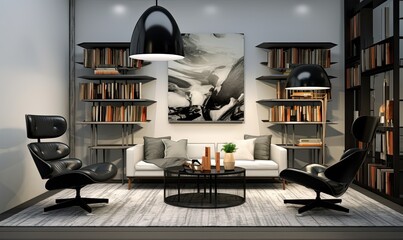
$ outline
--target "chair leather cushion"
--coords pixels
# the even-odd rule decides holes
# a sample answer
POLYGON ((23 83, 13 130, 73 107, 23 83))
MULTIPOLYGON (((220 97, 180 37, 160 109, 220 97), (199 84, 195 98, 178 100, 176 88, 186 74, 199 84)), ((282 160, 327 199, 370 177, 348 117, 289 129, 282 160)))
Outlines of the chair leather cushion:
POLYGON ((67 127, 67 123, 65 118, 61 116, 45 115, 26 115, 26 121, 27 137, 31 139, 49 138, 53 138, 58 137, 62 135, 66 132, 67 127))
POLYGON ((342 193, 345 188, 345 185, 333 181, 329 179, 324 176, 324 172, 322 168, 315 164, 314 166, 308 166, 303 170, 298 169, 288 168, 280 172, 280 177, 286 180, 297 183, 313 190, 321 192, 326 193, 333 196, 338 196, 342 193))
POLYGON ((54 176, 47 181, 45 187, 49 190, 69 188, 77 188, 82 187, 86 185, 99 182, 103 182, 113 178, 117 174, 117 169, 115 165, 111 163, 99 163, 84 167, 78 170, 74 170, 70 171, 67 170, 59 174, 54 176))

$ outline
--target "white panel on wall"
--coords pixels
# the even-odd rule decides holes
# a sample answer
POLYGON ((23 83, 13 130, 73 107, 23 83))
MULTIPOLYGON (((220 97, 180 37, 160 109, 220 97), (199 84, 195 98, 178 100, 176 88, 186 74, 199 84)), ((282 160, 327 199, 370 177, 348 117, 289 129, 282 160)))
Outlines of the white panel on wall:
MULTIPOLYGON (((30 199, 46 191, 44 187, 45 182, 41 179, 27 148, 27 143, 31 141, 26 138, 25 121, 25 114, 59 114, 68 117, 68 78, 69 74, 68 49, 69 34, 68 9, 68 0, 61 1, 45 0, 24 0, 14 1, 0 0, 0 26, 1 38, 0 51, 2 56, 0 60, 0 81, 2 86, 0 90, 0 110, 2 114, 0 120, 0 212, 5 211, 30 199)), ((67 133, 60 141, 68 141, 67 133)))
MULTIPOLYGON (((143 125, 144 128, 136 133, 135 141, 141 143, 143 136, 160 136, 171 135, 174 140, 186 138, 191 142, 208 142, 212 139, 217 142, 222 142, 243 138, 243 134, 274 134, 273 142, 280 142, 280 134, 268 128, 268 124, 261 121, 267 117, 267 109, 255 102, 261 98, 275 98, 275 89, 256 80, 256 77, 267 74, 269 70, 259 63, 266 60, 266 53, 255 46, 262 42, 282 41, 286 42, 299 41, 320 41, 335 42, 338 46, 332 48, 332 60, 339 63, 332 66, 328 73, 338 77, 332 81, 332 100, 329 104, 328 117, 337 123, 327 130, 328 136, 328 164, 333 159, 338 159, 344 148, 344 114, 343 57, 343 8, 342 1, 326 0, 307 0, 303 1, 291 0, 229 0, 161 0, 158 4, 169 10, 176 20, 182 32, 191 33, 245 33, 245 122, 241 124, 169 124, 167 118, 167 64, 163 62, 155 62, 139 71, 139 74, 149 75, 158 78, 154 82, 144 85, 144 96, 158 102, 149 107, 149 115, 150 123, 143 125)), ((152 1, 144 0, 77 0, 76 7, 76 42, 95 41, 129 41, 134 27, 141 14, 152 5, 152 1)), ((84 144, 88 144, 90 135, 89 127, 81 127, 77 131, 77 153, 83 156, 89 155, 84 144)), ((77 120, 80 121, 85 114, 83 104, 78 104, 77 120)), ((82 58, 81 48, 77 48, 77 62, 82 58)), ((77 69, 77 75, 81 75, 89 70, 77 69)))

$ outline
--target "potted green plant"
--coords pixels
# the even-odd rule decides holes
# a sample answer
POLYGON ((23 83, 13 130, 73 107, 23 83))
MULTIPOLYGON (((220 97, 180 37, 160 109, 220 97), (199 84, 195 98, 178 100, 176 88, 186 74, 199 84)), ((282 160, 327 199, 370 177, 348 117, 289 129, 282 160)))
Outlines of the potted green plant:
POLYGON ((224 169, 227 170, 234 170, 235 164, 234 152, 236 152, 237 148, 236 149, 236 144, 230 142, 223 145, 221 151, 223 151, 225 152, 224 157, 224 169))

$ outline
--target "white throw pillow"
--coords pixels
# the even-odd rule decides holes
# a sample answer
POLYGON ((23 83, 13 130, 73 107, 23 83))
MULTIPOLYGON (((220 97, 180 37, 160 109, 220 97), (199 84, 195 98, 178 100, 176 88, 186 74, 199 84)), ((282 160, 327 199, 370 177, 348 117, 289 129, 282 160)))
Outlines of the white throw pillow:
POLYGON ((234 152, 234 156, 235 160, 254 160, 254 144, 256 139, 254 137, 253 139, 241 140, 233 141, 234 144, 236 144, 236 152, 234 152))

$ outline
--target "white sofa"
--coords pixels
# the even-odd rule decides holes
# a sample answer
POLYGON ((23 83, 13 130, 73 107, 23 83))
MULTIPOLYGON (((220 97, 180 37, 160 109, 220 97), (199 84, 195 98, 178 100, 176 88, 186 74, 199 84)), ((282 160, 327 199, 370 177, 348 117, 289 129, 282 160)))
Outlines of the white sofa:
MULTIPOLYGON (((287 150, 284 148, 274 144, 271 144, 270 153, 271 160, 248 160, 236 159, 235 165, 246 169, 246 177, 279 177, 280 172, 287 167, 287 150)), ((128 187, 130 190, 133 179, 139 177, 164 177, 163 169, 151 163, 144 162, 144 144, 138 144, 132 147, 131 147, 126 150, 126 176, 128 179, 128 187)), ((188 143, 187 148, 187 154, 189 159, 201 159, 201 157, 204 153, 207 146, 212 149, 212 165, 215 165, 214 153, 217 149, 221 149, 222 144, 208 143, 188 143)), ((221 166, 223 165, 222 158, 221 160, 221 166)), ((221 158, 224 156, 221 152, 221 158)))

